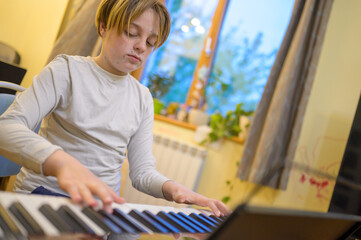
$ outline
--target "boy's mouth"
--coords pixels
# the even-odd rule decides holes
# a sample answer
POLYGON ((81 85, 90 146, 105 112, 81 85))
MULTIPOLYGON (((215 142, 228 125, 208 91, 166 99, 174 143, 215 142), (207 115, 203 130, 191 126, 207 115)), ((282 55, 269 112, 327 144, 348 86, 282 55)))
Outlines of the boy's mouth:
POLYGON ((135 55, 129 54, 128 55, 128 56, 131 61, 132 62, 136 63, 141 62, 141 58, 135 55))

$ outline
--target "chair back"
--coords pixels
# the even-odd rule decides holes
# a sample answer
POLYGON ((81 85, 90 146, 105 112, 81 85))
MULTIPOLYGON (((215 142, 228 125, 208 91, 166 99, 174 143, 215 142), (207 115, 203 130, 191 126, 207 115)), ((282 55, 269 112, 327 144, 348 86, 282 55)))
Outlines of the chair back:
MULTIPOLYGON (((0 167, 1 165, 0 172, 0 177, 4 177, 13 175, 17 174, 20 170, 21 166, 15 163, 0 155, 0 167)), ((13 101, 15 97, 14 95, 2 93, 0 95, 0 115, 3 114, 13 101)))
MULTIPOLYGON (((5 177, 17 174, 20 170, 21 166, 15 163, 0 155, 0 177, 5 177)), ((2 115, 12 103, 15 99, 15 95, 4 93, 0 93, 0 115, 2 115)), ((7 82, 0 81, 0 87, 5 88, 6 88, 18 91, 22 91, 26 88, 24 88, 16 84, 7 82)))

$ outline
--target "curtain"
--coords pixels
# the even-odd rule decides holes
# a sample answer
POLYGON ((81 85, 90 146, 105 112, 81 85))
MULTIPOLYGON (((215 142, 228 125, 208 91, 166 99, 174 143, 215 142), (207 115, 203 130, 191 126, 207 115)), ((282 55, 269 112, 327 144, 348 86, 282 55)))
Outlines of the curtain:
POLYGON ((98 36, 95 24, 95 19, 96 11, 101 0, 87 0, 80 8, 61 34, 57 40, 47 62, 49 62, 55 58, 59 54, 79 55, 83 56, 87 56, 92 55, 95 48, 97 44, 98 36))
POLYGON ((245 144, 245 149, 236 175, 243 180, 279 189, 286 189, 289 175, 298 141, 305 111, 317 68, 318 61, 327 24, 333 2, 333 0, 296 0, 294 6, 290 22, 272 68, 261 99, 258 105, 251 125, 250 132, 245 144))

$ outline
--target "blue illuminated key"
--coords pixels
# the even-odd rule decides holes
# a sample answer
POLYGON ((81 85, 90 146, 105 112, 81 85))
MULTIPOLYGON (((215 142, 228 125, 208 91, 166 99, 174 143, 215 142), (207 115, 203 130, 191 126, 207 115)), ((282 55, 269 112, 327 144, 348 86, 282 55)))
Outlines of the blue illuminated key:
POLYGON ((160 224, 166 228, 172 233, 180 233, 181 231, 166 221, 164 220, 160 217, 156 215, 155 215, 149 211, 147 210, 145 210, 142 212, 151 218, 156 221, 160 224))
POLYGON ((189 227, 185 224, 173 216, 163 211, 160 211, 157 215, 162 218, 166 221, 173 225, 179 229, 183 232, 196 233, 193 229, 189 227))

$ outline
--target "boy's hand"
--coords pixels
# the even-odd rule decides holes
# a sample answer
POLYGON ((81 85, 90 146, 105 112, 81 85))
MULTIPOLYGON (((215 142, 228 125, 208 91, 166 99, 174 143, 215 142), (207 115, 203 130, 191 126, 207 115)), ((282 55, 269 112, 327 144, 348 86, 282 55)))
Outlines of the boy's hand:
POLYGON ((222 216, 226 216, 230 214, 230 210, 228 208, 224 203, 219 200, 213 199, 208 198, 192 191, 181 185, 173 181, 166 181, 163 185, 162 189, 164 195, 167 200, 172 201, 179 203, 189 204, 193 204, 204 207, 209 207, 212 211, 217 217, 222 216))
POLYGON ((125 200, 117 195, 111 188, 97 177, 89 170, 73 157, 63 151, 59 150, 51 155, 43 164, 43 171, 45 175, 49 175, 57 177, 58 183, 61 189, 68 192, 73 201, 78 202, 83 202, 89 206, 95 207, 98 203, 93 196, 97 196, 102 201, 104 210, 110 213, 112 212, 111 206, 112 202, 120 203, 120 204, 125 202, 125 200))

